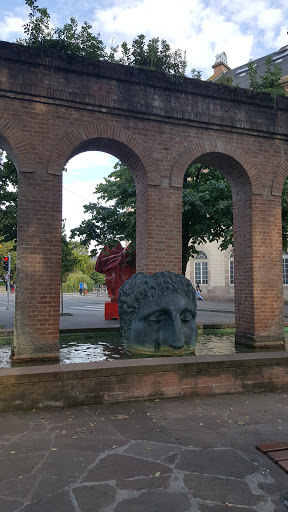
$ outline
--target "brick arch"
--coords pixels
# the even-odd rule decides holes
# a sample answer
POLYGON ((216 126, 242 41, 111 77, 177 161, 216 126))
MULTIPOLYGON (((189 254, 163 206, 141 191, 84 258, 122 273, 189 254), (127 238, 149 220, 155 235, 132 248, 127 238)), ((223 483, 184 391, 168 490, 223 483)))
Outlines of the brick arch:
POLYGON ((36 172, 36 166, 33 152, 29 150, 30 144, 25 135, 24 138, 21 130, 20 132, 15 124, 3 119, 0 119, 0 148, 7 152, 9 156, 12 160, 18 172, 36 172))
POLYGON ((217 140, 214 142, 205 142, 197 143, 186 148, 178 158, 173 167, 171 175, 171 186, 178 187, 182 187, 184 174, 188 166, 192 163, 200 163, 215 168, 221 172, 231 187, 232 193, 237 191, 239 185, 250 188, 252 187, 253 193, 261 193, 261 182, 255 173, 251 161, 251 157, 245 154, 236 147, 226 144, 228 143, 217 140))
POLYGON ((134 134, 129 132, 121 127, 107 123, 103 124, 97 123, 84 125, 65 134, 54 148, 48 166, 48 173, 53 174, 62 174, 63 169, 68 160, 80 153, 86 151, 104 151, 118 158, 129 168, 137 186, 138 182, 148 181, 148 184, 159 185, 160 183, 152 153, 150 149, 138 138, 134 134))
POLYGON ((273 178, 272 187, 272 195, 277 196, 282 196, 282 192, 285 180, 287 178, 288 174, 288 161, 285 161, 276 171, 273 178))

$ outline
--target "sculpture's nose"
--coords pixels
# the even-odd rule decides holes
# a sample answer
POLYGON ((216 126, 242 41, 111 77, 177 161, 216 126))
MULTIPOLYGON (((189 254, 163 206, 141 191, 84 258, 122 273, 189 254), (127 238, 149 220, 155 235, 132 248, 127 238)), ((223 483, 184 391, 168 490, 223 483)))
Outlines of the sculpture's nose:
POLYGON ((171 321, 170 328, 171 330, 169 338, 169 346, 170 346, 176 349, 180 349, 184 347, 184 337, 183 335, 181 322, 180 318, 178 314, 173 314, 171 317, 171 321))

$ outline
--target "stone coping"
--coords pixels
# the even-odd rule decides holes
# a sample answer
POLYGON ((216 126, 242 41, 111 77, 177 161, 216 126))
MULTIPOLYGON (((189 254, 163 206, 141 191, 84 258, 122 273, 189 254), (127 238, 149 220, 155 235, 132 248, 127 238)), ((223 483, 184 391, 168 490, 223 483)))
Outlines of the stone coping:
MULTIPOLYGON (((64 70, 69 73, 85 74, 103 78, 139 84, 146 86, 154 86, 164 88, 167 90, 186 92, 204 96, 243 102, 246 104, 269 107, 275 109, 272 97, 267 93, 256 93, 253 91, 238 87, 233 87, 200 80, 187 77, 180 77, 168 76, 162 72, 100 60, 92 59, 75 55, 67 54, 53 50, 46 51, 40 48, 32 47, 4 41, 0 41, 0 58, 4 60, 10 60, 24 63, 25 65, 47 67, 64 70)), ((288 99, 279 95, 277 98, 277 109, 281 108, 287 110, 288 99)))
POLYGON ((250 353, 210 356, 190 356, 94 362, 6 368, 0 369, 0 412, 86 405, 177 397, 184 398, 195 396, 209 396, 218 394, 273 391, 288 389, 288 352, 280 351, 271 353, 250 353))
POLYGON ((173 357, 145 358, 113 361, 105 361, 85 363, 56 364, 36 366, 25 366, 0 369, 0 386, 3 382, 3 379, 8 379, 14 382, 26 382, 32 380, 34 375, 37 379, 42 375, 45 380, 53 379, 80 378, 96 373, 100 376, 119 375, 142 373, 174 372, 176 370, 183 370, 188 368, 192 371, 198 371, 206 369, 220 369, 240 367, 251 367, 277 365, 287 365, 288 370, 288 354, 285 350, 271 353, 267 352, 261 354, 249 353, 222 355, 191 356, 173 357))

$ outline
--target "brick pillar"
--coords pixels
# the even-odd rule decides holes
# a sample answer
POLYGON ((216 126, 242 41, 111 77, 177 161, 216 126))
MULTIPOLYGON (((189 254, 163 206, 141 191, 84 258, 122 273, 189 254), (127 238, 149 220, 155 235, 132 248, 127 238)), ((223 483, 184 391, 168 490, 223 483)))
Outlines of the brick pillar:
POLYGON ((12 350, 12 361, 19 362, 30 360, 59 360, 59 321, 60 299, 61 257, 62 182, 62 176, 37 173, 25 173, 19 172, 18 232, 17 251, 17 264, 14 343, 12 350))
POLYGON ((239 343, 261 348, 270 347, 284 347, 283 294, 282 256, 282 238, 281 197, 275 196, 266 197, 258 195, 252 196, 248 194, 245 199, 239 199, 234 202, 234 254, 235 276, 235 325, 236 331, 235 340, 239 343))
POLYGON ((169 270, 181 274, 182 242, 181 243, 182 231, 182 189, 170 187, 150 185, 137 192, 137 223, 136 227, 137 237, 136 246, 137 262, 136 264, 137 270, 149 274, 160 271, 169 270))

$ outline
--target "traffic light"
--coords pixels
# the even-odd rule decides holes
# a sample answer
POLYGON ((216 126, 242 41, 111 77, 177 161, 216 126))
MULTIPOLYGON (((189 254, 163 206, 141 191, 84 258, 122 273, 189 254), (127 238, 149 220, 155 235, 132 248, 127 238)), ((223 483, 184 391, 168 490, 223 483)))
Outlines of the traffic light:
POLYGON ((4 256, 3 259, 3 270, 5 274, 6 272, 6 275, 9 271, 9 258, 8 256, 4 256))

